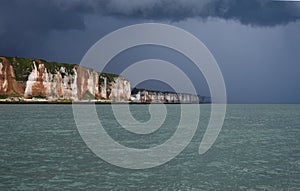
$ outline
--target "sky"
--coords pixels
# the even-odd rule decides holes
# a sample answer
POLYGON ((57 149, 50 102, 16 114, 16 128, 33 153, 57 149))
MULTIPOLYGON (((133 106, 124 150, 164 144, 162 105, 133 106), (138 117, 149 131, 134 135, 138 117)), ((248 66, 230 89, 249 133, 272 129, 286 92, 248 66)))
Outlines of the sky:
MULTIPOLYGON (((90 47, 100 39, 111 32, 129 25, 151 22, 169 24, 186 30, 202 41, 214 56, 222 72, 226 87, 228 103, 300 103, 300 3, 295 1, 245 0, 192 0, 188 1, 182 0, 55 0, 48 1, 31 0, 2 0, 0 8, 0 55, 37 58, 54 61, 70 63, 79 63, 90 47)), ((166 60, 181 68, 193 81, 198 93, 202 95, 209 95, 209 90, 201 72, 196 72, 192 62, 179 53, 166 48, 155 46, 142 46, 127 50, 116 56, 106 68, 107 72, 118 73, 135 62, 145 59, 161 59, 166 60)), ((139 86, 151 89, 169 90, 168 86, 159 82, 148 81, 139 86)))

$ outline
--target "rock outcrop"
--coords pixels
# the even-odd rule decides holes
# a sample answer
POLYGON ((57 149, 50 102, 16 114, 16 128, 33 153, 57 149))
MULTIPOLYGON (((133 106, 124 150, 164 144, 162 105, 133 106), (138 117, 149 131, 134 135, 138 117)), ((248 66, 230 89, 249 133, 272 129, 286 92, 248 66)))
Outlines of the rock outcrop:
POLYGON ((81 67, 77 65, 65 64, 33 59, 16 58, 6 57, 0 57, 0 95, 2 98, 9 97, 18 97, 26 99, 37 98, 44 99, 49 101, 66 100, 104 100, 121 102, 130 100, 130 83, 125 78, 113 74, 99 73, 91 69, 81 67))
POLYGON ((145 90, 141 89, 141 90, 134 88, 133 92, 135 92, 136 93, 132 95, 131 100, 136 103, 199 103, 201 102, 201 98, 200 96, 186 93, 165 92, 157 91, 145 90))
POLYGON ((3 95, 19 95, 23 93, 22 84, 20 84, 15 80, 15 76, 13 68, 9 63, 7 59, 2 57, 0 57, 0 58, 2 61, 0 63, 0 94, 3 95))

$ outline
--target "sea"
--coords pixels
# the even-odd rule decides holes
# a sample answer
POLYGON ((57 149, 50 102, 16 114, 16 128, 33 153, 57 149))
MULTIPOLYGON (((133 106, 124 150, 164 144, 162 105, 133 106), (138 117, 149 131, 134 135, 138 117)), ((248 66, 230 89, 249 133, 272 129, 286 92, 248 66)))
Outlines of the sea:
MULTIPOLYGON (((151 168, 143 169, 133 169, 117 166, 101 158, 90 149, 82 137, 75 122, 72 104, 0 104, 0 191, 13 190, 113 190, 224 190, 232 191, 239 190, 252 191, 259 190, 278 191, 300 191, 300 105, 247 104, 243 105, 235 104, 228 104, 223 126, 216 140, 210 149, 205 154, 199 154, 198 150, 210 117, 211 106, 207 104, 200 106, 199 124, 195 133, 188 145, 177 155, 167 162, 151 168)), ((165 105, 167 115, 161 127, 149 134, 138 134, 130 132, 123 128, 114 115, 111 104, 95 106, 99 118, 103 123, 104 128, 108 135, 122 146, 138 149, 146 149, 165 143, 176 131, 181 118, 180 105, 172 104, 165 105)), ((146 122, 151 119, 148 105, 129 105, 131 114, 137 121, 146 122)))

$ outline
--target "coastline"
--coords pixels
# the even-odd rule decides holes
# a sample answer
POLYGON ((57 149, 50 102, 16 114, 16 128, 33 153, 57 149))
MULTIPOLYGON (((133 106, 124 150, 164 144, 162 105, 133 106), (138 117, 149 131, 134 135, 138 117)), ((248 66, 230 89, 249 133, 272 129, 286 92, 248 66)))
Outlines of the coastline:
POLYGON ((70 104, 76 102, 80 103, 109 104, 148 104, 152 103, 157 104, 190 104, 209 103, 210 97, 181 92, 180 93, 167 91, 150 90, 135 88, 131 89, 130 81, 121 76, 116 74, 100 73, 91 69, 77 66, 79 65, 51 62, 39 59, 24 58, 0 56, 0 104, 70 104))
POLYGON ((29 101, 31 102, 25 101, 0 101, 0 105, 15 104, 22 104, 26 105, 31 104, 54 104, 52 105, 61 104, 93 104, 102 105, 121 104, 125 104, 140 105, 157 104, 212 104, 210 103, 178 103, 180 102, 174 103, 166 102, 166 103, 148 102, 102 102, 86 101, 82 101, 78 102, 74 101, 66 102, 46 101, 29 101))

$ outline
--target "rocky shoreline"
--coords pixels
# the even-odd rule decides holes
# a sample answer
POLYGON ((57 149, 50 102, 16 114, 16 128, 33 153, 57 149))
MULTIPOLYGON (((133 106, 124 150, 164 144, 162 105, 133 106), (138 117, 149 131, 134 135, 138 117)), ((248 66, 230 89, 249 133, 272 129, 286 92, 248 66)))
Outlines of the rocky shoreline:
POLYGON ((81 103, 93 103, 100 104, 123 103, 139 104, 160 103, 172 104, 185 103, 189 103, 198 104, 202 102, 201 96, 184 93, 167 92, 139 89, 135 89, 131 90, 130 82, 123 77, 115 74, 99 73, 91 69, 72 64, 68 64, 55 62, 50 62, 39 59, 21 58, 0 56, 0 103, 12 103, 16 104, 21 103, 35 104, 36 103, 58 104, 81 103))

